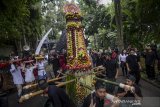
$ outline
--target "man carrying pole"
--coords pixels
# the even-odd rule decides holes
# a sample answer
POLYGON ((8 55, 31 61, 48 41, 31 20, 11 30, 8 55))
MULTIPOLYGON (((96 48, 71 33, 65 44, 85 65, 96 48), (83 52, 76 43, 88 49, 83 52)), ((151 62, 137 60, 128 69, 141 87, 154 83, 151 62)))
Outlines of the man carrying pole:
POLYGON ((104 82, 97 81, 95 85, 95 91, 91 91, 93 92, 87 96, 84 100, 82 107, 118 107, 119 103, 115 103, 113 102, 118 100, 118 98, 117 98, 112 95, 108 93, 107 94, 107 90, 104 82))
POLYGON ((125 86, 123 90, 122 87, 120 90, 119 88, 119 93, 117 93, 117 97, 121 98, 121 102, 120 107, 129 107, 133 106, 140 107, 141 105, 142 98, 142 94, 140 88, 139 89, 138 85, 135 84, 136 78, 133 76, 131 75, 130 74, 126 80, 126 85, 129 85, 127 86, 125 86), (129 86, 133 87, 132 88, 128 87, 129 86))
MULTIPOLYGON (((48 84, 46 80, 47 79, 42 79, 38 81, 38 85, 41 90, 34 92, 32 92, 28 94, 22 96, 19 101, 21 104, 24 101, 29 99, 35 96, 45 93, 47 93, 47 94, 49 98, 49 100, 48 100, 51 104, 52 105, 55 107, 76 107, 70 99, 68 95, 67 95, 63 89, 57 87, 60 87, 70 83, 74 83, 72 82, 77 81, 75 79, 68 81, 60 83, 56 85, 54 83, 48 84)), ((49 107, 47 105, 47 103, 45 107, 49 107)))
MULTIPOLYGON (((107 53, 106 55, 106 59, 103 66, 106 68, 106 79, 114 82, 116 81, 116 79, 118 76, 119 71, 117 62, 113 59, 111 59, 111 54, 107 53)), ((107 82, 106 87, 111 95, 112 94, 113 94, 115 87, 114 85, 110 84, 108 84, 107 82)))
POLYGON ((66 93, 62 88, 58 88, 57 86, 52 84, 53 85, 48 85, 48 84, 45 79, 43 79, 39 81, 39 86, 41 89, 46 91, 48 95, 49 99, 50 103, 51 101, 52 106, 57 107, 75 107, 74 103, 72 101, 66 93))

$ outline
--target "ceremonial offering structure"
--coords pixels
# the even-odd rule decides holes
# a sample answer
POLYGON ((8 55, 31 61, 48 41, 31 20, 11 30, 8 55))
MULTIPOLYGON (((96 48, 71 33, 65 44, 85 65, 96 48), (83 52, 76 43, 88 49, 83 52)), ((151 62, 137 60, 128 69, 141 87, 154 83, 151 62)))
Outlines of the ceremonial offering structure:
POLYGON ((71 4, 66 4, 64 7, 65 16, 66 18, 66 22, 67 36, 67 68, 70 70, 86 70, 91 67, 91 62, 88 55, 85 43, 84 36, 84 30, 81 23, 82 19, 82 18, 79 7, 74 4, 70 3, 71 4))

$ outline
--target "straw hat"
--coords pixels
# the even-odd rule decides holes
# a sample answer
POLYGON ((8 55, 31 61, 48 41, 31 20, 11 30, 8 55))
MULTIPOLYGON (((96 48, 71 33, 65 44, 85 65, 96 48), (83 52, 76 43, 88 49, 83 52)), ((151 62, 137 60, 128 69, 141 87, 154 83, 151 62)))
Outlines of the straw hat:
POLYGON ((37 56, 35 56, 35 59, 38 60, 43 60, 45 58, 41 55, 37 56))

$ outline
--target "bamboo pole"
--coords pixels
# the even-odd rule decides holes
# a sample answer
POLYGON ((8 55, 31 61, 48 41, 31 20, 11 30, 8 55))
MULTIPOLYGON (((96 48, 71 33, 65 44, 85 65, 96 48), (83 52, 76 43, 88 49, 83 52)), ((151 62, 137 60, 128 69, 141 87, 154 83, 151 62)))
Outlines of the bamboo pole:
MULTIPOLYGON (((90 74, 100 74, 100 72, 103 72, 104 70, 103 69, 99 70, 101 68, 101 66, 95 67, 95 68, 93 68, 91 70, 93 70, 91 73, 88 73, 89 76, 90 74), (94 70, 98 71, 98 72, 94 72, 94 70), (99 71, 98 70, 99 70, 99 71)), ((64 74, 64 73, 59 72, 61 74, 65 76, 59 77, 58 78, 51 79, 46 82, 53 82, 65 78, 67 75, 69 75, 69 74, 64 74)), ((23 89, 28 89, 32 87, 36 87, 38 85, 37 83, 36 84, 30 84, 30 85, 27 85, 23 87, 23 89)), ((81 75, 81 76, 79 76, 79 79, 80 77, 87 76, 87 75, 81 75)), ((70 75, 70 76, 73 76, 73 75, 70 75)), ((102 74, 103 75, 103 74, 102 74)))
MULTIPOLYGON (((40 91, 32 92, 31 93, 21 96, 21 98, 19 100, 20 104, 21 103, 24 101, 29 99, 33 97, 41 94, 45 92, 44 90, 38 90, 40 91)), ((61 83, 55 86, 60 87, 66 85, 75 81, 77 80, 75 79, 61 83)))
POLYGON ((66 85, 69 83, 71 83, 77 80, 75 79, 61 83, 55 86, 60 87, 66 85))
POLYGON ((105 82, 105 83, 109 83, 114 85, 118 85, 119 87, 119 83, 118 83, 111 81, 103 79, 97 77, 93 77, 97 80, 99 80, 105 82))
MULTIPOLYGON (((20 98, 19 102, 23 102, 23 101, 33 97, 37 95, 41 94, 45 91, 42 90, 39 90, 39 91, 32 93, 27 94, 21 97, 21 100, 20 98)), ((67 84, 71 82, 74 82, 76 80, 74 79, 69 81, 68 81, 61 83, 60 83, 57 85, 55 86, 60 87, 67 84)), ((49 82, 53 82, 57 80, 65 78, 67 75, 66 73, 66 75, 62 73, 64 76, 57 78, 52 79, 47 81, 47 84, 49 82)), ((24 89, 28 89, 32 87, 35 87, 39 84, 35 83, 37 84, 28 85, 22 88, 24 89)), ((94 68, 91 70, 94 70, 90 73, 88 74, 97 74, 93 71, 96 70, 97 72, 99 67, 94 68)), ((90 90, 93 88, 87 86, 84 84, 82 85, 90 90)), ((79 76, 82 77, 87 75, 81 75, 83 76, 79 76)))
MULTIPOLYGON (((65 78, 67 76, 62 76, 62 77, 51 79, 47 81, 47 83, 52 82, 65 78)), ((27 85, 22 88, 24 89, 28 89, 32 87, 36 87, 38 84, 39 83, 34 83, 36 84, 27 85)))
POLYGON ((41 90, 31 93, 21 96, 21 99, 20 97, 19 101, 21 104, 22 102, 31 98, 35 96, 43 93, 44 91, 45 90, 41 90))
MULTIPOLYGON (((60 73, 65 76, 64 76, 58 78, 51 79, 46 82, 53 82, 65 78, 67 75, 74 76, 69 74, 60 73)), ((89 76, 90 74, 97 74, 94 72, 94 70, 98 71, 99 70, 99 72, 96 73, 99 73, 101 71, 101 72, 105 70, 99 70, 101 68, 101 66, 96 67, 90 70, 93 70, 91 73, 88 73, 89 76)), ((27 85, 23 87, 23 89, 29 89, 29 88, 36 87, 38 84, 36 83, 34 84, 27 85)), ((79 79, 80 77, 88 76, 84 74, 84 75, 79 76, 79 79)))
POLYGON ((135 90, 136 89, 132 86, 127 85, 122 83, 118 83, 111 81, 103 79, 97 77, 93 77, 97 80, 99 80, 104 82, 107 83, 119 86, 119 87, 124 89, 125 88, 131 91, 135 90))

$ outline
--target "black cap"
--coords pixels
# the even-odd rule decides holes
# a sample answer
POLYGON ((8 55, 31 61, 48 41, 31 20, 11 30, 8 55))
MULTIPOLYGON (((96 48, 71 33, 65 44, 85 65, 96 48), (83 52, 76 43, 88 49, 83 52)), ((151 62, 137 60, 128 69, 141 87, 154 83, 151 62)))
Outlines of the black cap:
POLYGON ((95 90, 102 89, 100 88, 106 89, 106 84, 104 82, 100 81, 96 81, 95 86, 95 90))
POLYGON ((40 79, 38 82, 38 84, 39 88, 43 90, 47 88, 48 87, 48 83, 47 83, 46 79, 40 79))
POLYGON ((132 75, 128 75, 128 78, 126 78, 134 82, 136 81, 136 78, 132 75))

